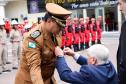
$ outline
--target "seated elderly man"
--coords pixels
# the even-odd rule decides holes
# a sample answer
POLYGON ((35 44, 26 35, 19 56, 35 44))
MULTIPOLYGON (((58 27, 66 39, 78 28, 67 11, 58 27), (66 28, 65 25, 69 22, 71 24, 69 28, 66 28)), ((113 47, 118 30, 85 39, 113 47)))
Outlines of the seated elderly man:
POLYGON ((109 51, 105 46, 100 44, 98 44, 91 46, 88 50, 87 48, 88 57, 87 59, 84 57, 76 53, 70 49, 69 48, 65 48, 63 52, 59 47, 56 47, 55 49, 55 53, 57 57, 56 66, 57 69, 60 77, 61 79, 62 80, 69 83, 74 84, 117 84, 117 75, 115 69, 113 65, 109 60, 108 62, 109 51), (77 63, 81 65, 80 71, 78 73, 77 71, 73 72, 71 70, 68 66, 65 60, 64 55, 65 54, 71 56, 75 59, 77 63))

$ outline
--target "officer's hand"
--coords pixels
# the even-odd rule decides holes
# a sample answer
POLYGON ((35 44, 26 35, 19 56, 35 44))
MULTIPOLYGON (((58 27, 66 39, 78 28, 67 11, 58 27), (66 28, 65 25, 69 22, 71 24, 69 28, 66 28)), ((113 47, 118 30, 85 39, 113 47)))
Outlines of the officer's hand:
POLYGON ((64 48, 64 53, 65 55, 74 56, 75 54, 75 52, 71 49, 67 47, 68 48, 64 48))
POLYGON ((55 54, 57 57, 60 56, 64 56, 64 54, 61 48, 57 46, 55 49, 55 54))

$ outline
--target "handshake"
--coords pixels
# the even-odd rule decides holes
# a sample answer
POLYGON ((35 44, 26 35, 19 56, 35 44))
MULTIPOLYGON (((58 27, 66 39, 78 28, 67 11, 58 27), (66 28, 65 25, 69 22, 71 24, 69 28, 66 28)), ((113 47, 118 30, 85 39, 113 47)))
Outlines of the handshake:
POLYGON ((71 49, 67 47, 66 49, 65 47, 63 51, 60 47, 57 46, 55 49, 55 55, 58 57, 63 57, 65 55, 74 56, 75 54, 75 52, 71 49))

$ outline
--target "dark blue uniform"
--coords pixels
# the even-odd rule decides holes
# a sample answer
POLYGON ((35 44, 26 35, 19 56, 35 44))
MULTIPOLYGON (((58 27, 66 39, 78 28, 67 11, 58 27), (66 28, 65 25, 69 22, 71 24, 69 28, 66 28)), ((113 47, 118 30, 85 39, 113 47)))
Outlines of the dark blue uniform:
POLYGON ((77 61, 78 64, 82 65, 79 72, 72 72, 71 70, 66 63, 65 59, 63 58, 65 57, 58 57, 56 63, 56 67, 58 71, 59 75, 61 79, 62 80, 69 83, 74 84, 117 84, 117 75, 115 70, 111 62, 106 63, 108 64, 96 65, 89 65, 88 66, 87 61, 84 57, 80 56, 77 61))

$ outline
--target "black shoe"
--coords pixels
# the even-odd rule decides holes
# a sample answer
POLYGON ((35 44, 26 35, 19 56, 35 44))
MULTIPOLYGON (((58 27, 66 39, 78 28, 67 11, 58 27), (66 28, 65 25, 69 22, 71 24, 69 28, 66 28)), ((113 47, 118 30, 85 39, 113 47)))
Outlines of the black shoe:
POLYGON ((85 49, 88 49, 89 47, 89 43, 87 41, 85 44, 85 49))
POLYGON ((11 69, 18 69, 18 67, 14 67, 11 69))
POLYGON ((6 64, 11 64, 11 62, 6 62, 6 64))
POLYGON ((3 70, 3 72, 11 72, 11 70, 3 70))

